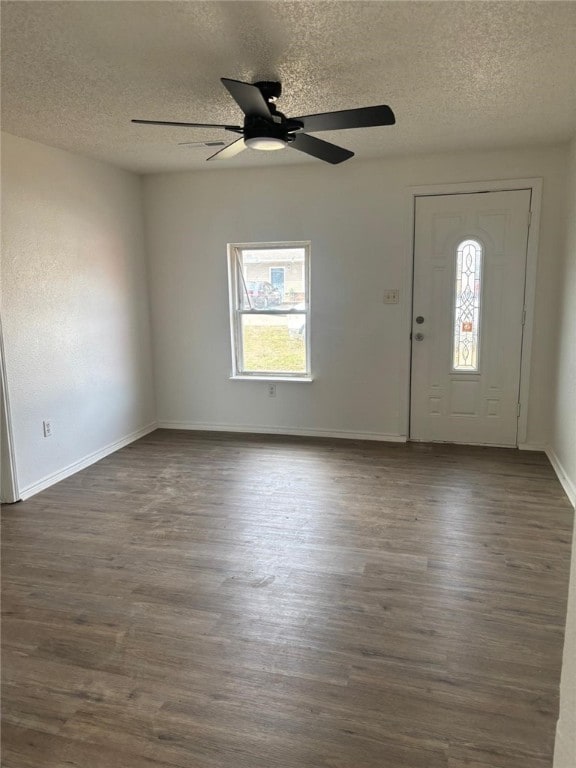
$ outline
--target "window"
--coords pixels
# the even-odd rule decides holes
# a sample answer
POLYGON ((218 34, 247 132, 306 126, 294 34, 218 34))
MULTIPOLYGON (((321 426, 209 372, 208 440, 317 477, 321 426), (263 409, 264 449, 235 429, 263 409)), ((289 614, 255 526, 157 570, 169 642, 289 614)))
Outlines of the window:
POLYGON ((456 257, 456 271, 454 313, 453 357, 453 370, 460 372, 479 372, 481 287, 482 246, 478 241, 469 239, 463 241, 458 245, 456 257))
POLYGON ((229 275, 233 368, 234 377, 305 379, 310 378, 309 265, 310 244, 297 242, 264 244, 229 244, 229 275))

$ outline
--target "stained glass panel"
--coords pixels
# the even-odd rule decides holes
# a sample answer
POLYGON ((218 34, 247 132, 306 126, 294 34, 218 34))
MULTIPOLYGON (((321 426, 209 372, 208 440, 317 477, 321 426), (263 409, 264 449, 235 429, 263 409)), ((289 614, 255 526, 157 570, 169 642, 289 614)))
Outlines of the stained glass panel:
POLYGON ((453 371, 478 372, 479 362, 481 285, 482 247, 480 243, 474 240, 465 240, 458 245, 457 254, 454 316, 453 371))

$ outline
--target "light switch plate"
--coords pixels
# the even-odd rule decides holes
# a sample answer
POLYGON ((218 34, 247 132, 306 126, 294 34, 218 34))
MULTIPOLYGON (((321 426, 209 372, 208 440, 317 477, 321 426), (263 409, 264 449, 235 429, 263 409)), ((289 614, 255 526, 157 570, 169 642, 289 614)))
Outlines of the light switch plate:
POLYGON ((399 304, 399 289, 386 289, 384 292, 384 304, 399 304))

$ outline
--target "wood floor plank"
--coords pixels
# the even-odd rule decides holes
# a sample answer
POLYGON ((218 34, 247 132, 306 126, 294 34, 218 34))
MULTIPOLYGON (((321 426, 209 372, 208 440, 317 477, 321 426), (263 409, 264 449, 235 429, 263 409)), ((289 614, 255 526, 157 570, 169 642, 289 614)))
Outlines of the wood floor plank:
POLYGON ((3 764, 8 768, 343 768, 551 768, 566 606, 573 513, 545 455, 504 449, 418 444, 405 445, 159 430, 29 500, 3 509, 3 764))

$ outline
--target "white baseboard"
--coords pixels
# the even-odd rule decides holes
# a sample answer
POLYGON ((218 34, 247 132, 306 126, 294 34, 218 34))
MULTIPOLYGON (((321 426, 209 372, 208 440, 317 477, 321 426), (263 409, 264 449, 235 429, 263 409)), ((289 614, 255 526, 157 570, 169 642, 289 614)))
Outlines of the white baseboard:
POLYGON ((335 438, 403 443, 407 441, 406 436, 399 435, 364 432, 355 432, 343 430, 322 430, 264 426, 195 423, 179 421, 169 421, 159 420, 157 427, 163 429, 175 429, 197 431, 233 432, 249 434, 263 434, 335 438))
POLYGON ((518 449, 522 451, 546 452, 546 445, 542 444, 524 443, 518 443, 518 449))
POLYGON ((576 508, 576 484, 569 476, 552 448, 548 446, 545 452, 551 464, 572 505, 576 508))
POLYGON ((45 489, 87 467, 155 430, 157 427, 157 422, 153 422, 110 444, 99 450, 92 453, 56 472, 46 476, 40 480, 24 488, 19 490, 19 499, 25 500, 45 489))

